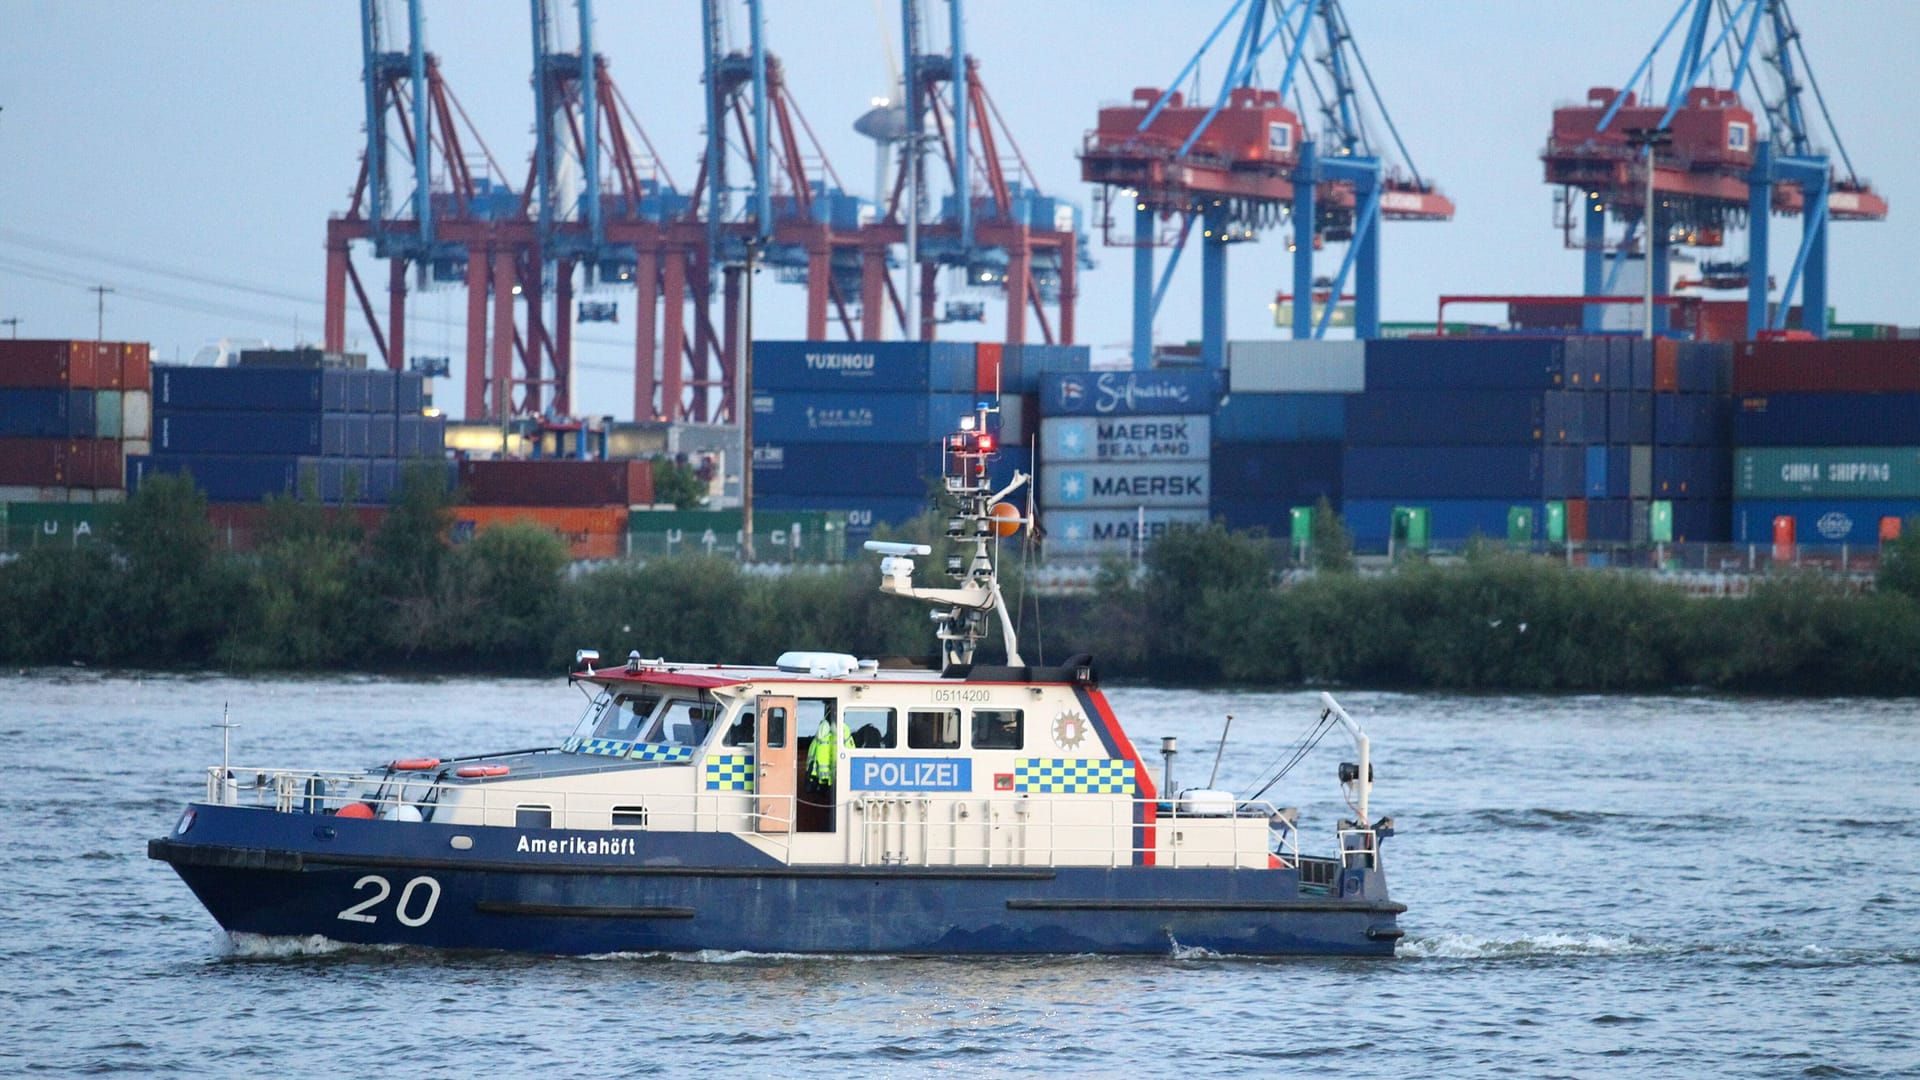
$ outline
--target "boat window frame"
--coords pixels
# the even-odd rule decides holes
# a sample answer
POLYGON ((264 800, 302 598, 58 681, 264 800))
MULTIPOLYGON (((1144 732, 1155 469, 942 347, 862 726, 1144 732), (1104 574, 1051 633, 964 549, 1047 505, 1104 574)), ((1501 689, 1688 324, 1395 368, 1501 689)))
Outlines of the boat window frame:
MULTIPOLYGON (((961 720, 961 709, 954 707, 926 705, 922 706, 910 706, 907 711, 907 750, 955 750, 961 748, 963 727, 961 720), (943 721, 951 721, 951 734, 949 738, 937 739, 929 744, 923 744, 916 739, 915 717, 938 714, 943 721)), ((946 726, 943 722, 941 729, 936 729, 937 734, 946 726)))
POLYGON ((1025 749, 1024 709, 1016 707, 985 707, 970 710, 969 725, 970 748, 975 749, 1005 751, 1019 751, 1025 749), (1013 718, 1013 740, 1011 745, 982 740, 983 729, 982 722, 988 716, 1011 714, 1013 718))
POLYGON ((890 705, 849 704, 844 704, 841 710, 844 724, 854 740, 855 749, 878 749, 891 750, 899 748, 901 736, 898 708, 890 705), (870 723, 861 723, 856 719, 857 715, 862 714, 884 713, 886 717, 885 728, 876 728, 870 723), (861 731, 878 730, 882 740, 868 745, 861 742, 861 731))

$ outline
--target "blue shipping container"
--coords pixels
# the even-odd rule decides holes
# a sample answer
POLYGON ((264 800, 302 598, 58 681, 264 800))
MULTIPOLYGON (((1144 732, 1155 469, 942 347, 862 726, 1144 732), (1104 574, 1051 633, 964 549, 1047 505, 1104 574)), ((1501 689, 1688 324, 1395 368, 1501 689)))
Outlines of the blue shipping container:
POLYGON ((1426 508, 1428 512, 1429 538, 1433 541, 1451 544, 1478 536, 1502 542, 1508 537, 1509 512, 1517 505, 1533 511, 1534 540, 1543 539, 1544 507, 1539 501, 1493 499, 1485 500, 1348 499, 1343 508, 1344 523, 1354 539, 1372 549, 1383 547, 1390 531, 1392 509, 1403 506, 1426 508))
POLYGON ((1042 417, 1079 415, 1102 416, 1154 415, 1185 415, 1212 412, 1219 399, 1224 375, 1220 372, 1178 371, 1048 374, 1039 379, 1040 411, 1042 417))
POLYGON ((1211 456, 1213 502, 1275 502, 1285 505, 1309 505, 1322 496, 1337 505, 1341 495, 1344 449, 1339 443, 1215 443, 1211 456))
POLYGON ((1680 543, 1726 543, 1730 538, 1730 504, 1723 500, 1688 499, 1672 501, 1674 541, 1680 543))
POLYGON ((1542 390, 1561 389, 1564 381, 1564 343, 1563 339, 1465 337, 1428 339, 1383 339, 1367 341, 1365 386, 1369 389, 1469 389, 1542 390))
POLYGON ((170 412, 154 417, 151 442, 155 454, 164 456, 173 454, 350 456, 354 451, 352 431, 358 430, 363 443, 366 417, 299 412, 170 412))
POLYGON ((1606 498, 1610 493, 1610 472, 1611 456, 1606 446, 1590 446, 1585 449, 1585 482, 1582 494, 1588 498, 1606 498))
POLYGON ((933 445, 850 443, 804 443, 774 444, 758 443, 754 448, 754 494, 806 494, 855 497, 886 496, 924 496, 941 475, 941 449, 933 445))
POLYGON ((418 413, 425 407, 425 380, 422 374, 411 372, 402 372, 397 375, 395 385, 395 411, 404 414, 418 413))
POLYGON ((1550 443, 1577 446, 1590 442, 1586 430, 1586 399, 1592 395, 1559 391, 1542 393, 1545 440, 1550 443))
POLYGON ((1329 442, 1343 439, 1346 433, 1345 414, 1350 395, 1328 393, 1242 394, 1233 394, 1221 402, 1213 417, 1212 430, 1216 443, 1329 442))
POLYGON ((1608 408, 1607 442, 1623 445, 1652 443, 1654 437, 1655 394, 1639 391, 1611 391, 1607 394, 1608 408))
POLYGON ((19 438, 95 438, 98 432, 96 391, 60 389, 0 389, 0 437, 19 438))
POLYGON ((1724 393, 1730 388, 1733 357, 1733 344, 1723 342, 1681 342, 1678 346, 1676 365, 1676 389, 1683 393, 1724 393))
POLYGON ((1604 500, 1589 500, 1587 504, 1587 537, 1589 541, 1627 542, 1631 539, 1632 525, 1632 503, 1626 499, 1608 499, 1604 500))
MULTIPOLYGON (((1773 522, 1776 517, 1786 516, 1795 519, 1796 541, 1801 544, 1848 544, 1868 548, 1878 547, 1880 521, 1890 516, 1904 522, 1920 513, 1920 500, 1809 500, 1739 500, 1732 503, 1732 541, 1742 543, 1769 544, 1773 541, 1773 522)), ((1910 530, 1910 526, 1903 524, 1903 533, 1910 530)))
POLYGON ((1897 446, 1920 445, 1920 394, 1776 393, 1743 395, 1734 400, 1732 444, 1736 446, 1897 446))
POLYGON ((1631 467, 1632 451, 1630 446, 1615 446, 1607 447, 1607 468, 1604 494, 1595 497, 1616 498, 1627 498, 1631 496, 1631 467))
POLYGON ((973 415, 975 400, 972 394, 843 393, 837 394, 790 391, 761 392, 757 387, 753 399, 755 441, 771 443, 818 442, 902 443, 933 446, 957 428, 961 418, 973 415))
POLYGON ((1572 337, 1565 340, 1562 387, 1569 390, 1580 391, 1604 390, 1610 388, 1609 343, 1605 337, 1572 337))
POLYGON ((1548 499, 1576 499, 1586 496, 1586 448, 1575 446, 1550 445, 1542 449, 1542 497, 1548 499))
POLYGON ((1347 499, 1512 499, 1518 501, 1538 501, 1543 486, 1542 450, 1537 447, 1348 447, 1343 470, 1343 493, 1347 499))
POLYGON ((148 476, 164 473, 187 473, 212 502, 256 502, 270 495, 299 495, 302 474, 307 476, 316 489, 320 483, 320 459, 286 456, 185 455, 165 456, 129 455, 126 459, 126 481, 129 494, 134 494, 148 476))
POLYGON ((1542 437, 1546 400, 1558 396, 1574 398, 1580 396, 1520 391, 1462 390, 1371 390, 1349 396, 1345 406, 1347 441, 1357 445, 1485 445, 1538 443, 1542 437))
POLYGON ((755 391, 769 390, 872 393, 972 393, 975 388, 977 347, 971 342, 903 342, 755 341, 753 348, 753 379, 755 391))
POLYGON ((1596 339, 1607 355, 1607 382, 1606 387, 1609 392, 1623 392, 1632 388, 1632 362, 1630 350, 1621 346, 1620 341, 1616 336, 1596 339))
POLYGON ((164 410, 225 411, 347 411, 354 396, 348 384, 364 385, 364 381, 351 377, 365 374, 341 369, 249 368, 212 368, 154 365, 152 369, 152 403, 156 414, 164 410))
POLYGON ((1731 493, 1732 451, 1719 447, 1680 447, 1656 446, 1653 451, 1653 480, 1652 497, 1660 499, 1695 498, 1724 499, 1731 493))

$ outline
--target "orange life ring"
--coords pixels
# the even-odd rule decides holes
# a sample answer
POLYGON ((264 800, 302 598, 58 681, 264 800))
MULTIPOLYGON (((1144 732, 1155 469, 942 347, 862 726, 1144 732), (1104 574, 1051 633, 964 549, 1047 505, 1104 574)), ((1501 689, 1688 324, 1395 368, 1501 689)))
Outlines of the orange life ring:
POLYGON ((389 765, 390 771, 429 771, 436 768, 441 764, 441 760, 437 758, 412 758, 392 761, 389 765))
POLYGON ((481 778, 503 776, 508 774, 510 770, 508 766, 502 765, 474 765, 459 768, 454 775, 463 778, 481 778))
POLYGON ((334 815, 339 818, 366 819, 372 819, 376 816, 372 807, 362 802, 354 802, 341 807, 334 815))

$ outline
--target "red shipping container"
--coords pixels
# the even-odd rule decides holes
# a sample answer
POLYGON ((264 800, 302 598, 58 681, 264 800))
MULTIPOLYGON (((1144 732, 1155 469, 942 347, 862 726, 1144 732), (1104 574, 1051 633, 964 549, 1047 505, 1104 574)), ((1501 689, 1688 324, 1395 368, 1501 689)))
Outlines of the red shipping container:
POLYGON ((1735 392, 1822 392, 1907 393, 1920 392, 1920 340, 1862 341, 1784 341, 1743 343, 1735 357, 1734 384, 1735 392))
POLYGON ((1678 392, 1678 343, 1668 338, 1657 338, 1654 343, 1654 370, 1653 389, 1657 391, 1678 392))
POLYGON ((982 342, 977 345, 975 387, 975 392, 992 392, 1000 390, 1000 374, 1004 348, 1003 344, 982 342))
POLYGON ((466 491, 466 503, 479 506, 618 507, 650 504, 653 500, 652 469, 651 461, 586 461, 556 459, 469 461, 460 466, 460 483, 466 491))
POLYGON ((121 380, 119 388, 125 390, 151 390, 151 346, 146 343, 125 343, 120 348, 121 380))
POLYGON ((1571 499, 1565 502, 1565 534, 1567 542, 1580 543, 1587 541, 1587 501, 1583 499, 1571 499))
POLYGON ((92 471, 91 451, 82 449, 82 442, 57 439, 0 439, 0 485, 72 486, 76 472, 84 471, 90 475, 92 471))
POLYGON ((62 340, 0 339, 0 387, 13 388, 75 389, 96 388, 95 343, 62 340))
POLYGON ((628 523, 627 507, 591 508, 557 507, 508 507, 464 506, 455 510, 455 540, 464 540, 497 525, 515 522, 538 524, 551 530, 565 542, 573 559, 610 559, 624 553, 628 523))
POLYGON ((121 442, 116 439, 81 440, 82 456, 87 461, 87 466, 74 481, 74 486, 98 489, 119 489, 125 487, 124 468, 121 442))

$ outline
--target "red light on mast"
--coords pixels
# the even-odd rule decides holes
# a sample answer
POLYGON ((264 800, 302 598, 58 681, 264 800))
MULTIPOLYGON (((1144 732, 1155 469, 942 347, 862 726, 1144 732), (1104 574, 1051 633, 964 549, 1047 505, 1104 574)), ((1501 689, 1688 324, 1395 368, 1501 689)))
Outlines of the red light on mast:
POLYGON ((994 446, 994 438, 991 434, 983 433, 977 437, 977 449, 982 452, 989 452, 993 450, 994 446))

